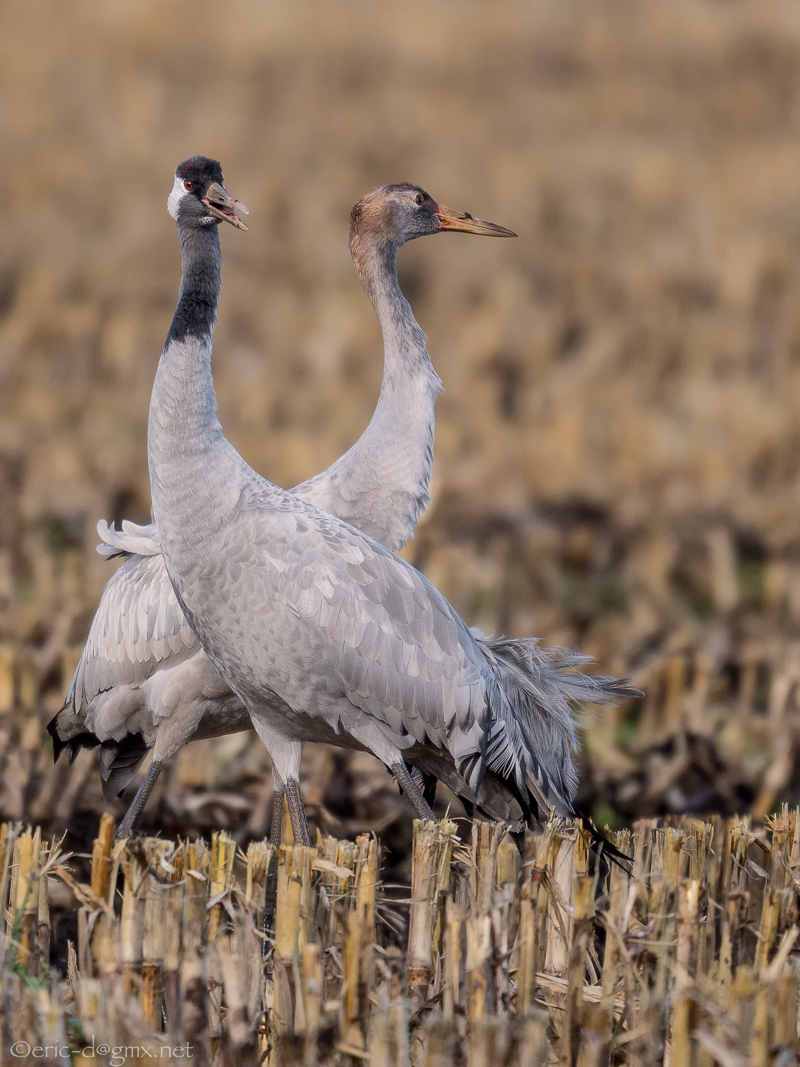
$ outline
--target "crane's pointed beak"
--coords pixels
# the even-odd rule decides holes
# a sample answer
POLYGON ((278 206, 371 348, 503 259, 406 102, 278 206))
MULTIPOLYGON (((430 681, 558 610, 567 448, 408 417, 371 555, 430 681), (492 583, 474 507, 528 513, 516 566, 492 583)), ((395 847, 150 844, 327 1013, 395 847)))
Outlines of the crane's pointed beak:
POLYGON ((243 204, 227 193, 223 186, 215 182, 210 185, 203 200, 212 215, 233 225, 241 230, 248 231, 249 227, 236 215, 237 210, 245 214, 249 214, 248 210, 243 204))
POLYGON ((514 231, 493 223, 473 218, 470 214, 455 211, 441 204, 438 204, 433 216, 439 220, 439 231, 449 230, 496 237, 516 237, 517 235, 514 231))

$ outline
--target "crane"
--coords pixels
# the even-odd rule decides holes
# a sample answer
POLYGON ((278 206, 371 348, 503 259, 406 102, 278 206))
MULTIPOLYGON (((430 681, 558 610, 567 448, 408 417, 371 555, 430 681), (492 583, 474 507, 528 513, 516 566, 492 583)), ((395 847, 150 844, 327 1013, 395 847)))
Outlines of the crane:
MULTIPOLYGON (((188 621, 215 667, 242 701, 284 787, 296 842, 311 843, 298 780, 304 742, 319 741, 370 751, 389 768, 423 820, 434 817, 412 768, 457 782, 459 794, 481 807, 481 789, 489 774, 498 790, 515 802, 526 820, 553 810, 571 815, 577 780, 573 757, 575 728, 568 700, 578 692, 591 700, 609 701, 635 695, 620 679, 581 676, 574 662, 529 640, 506 642, 494 650, 470 630, 454 609, 422 574, 369 535, 265 479, 252 469, 225 438, 218 421, 211 368, 212 328, 220 291, 219 219, 237 224, 236 201, 224 189, 218 162, 197 156, 178 167, 169 207, 177 222, 182 258, 180 295, 150 395, 148 453, 153 511, 167 572, 188 621)), ((393 275, 397 238, 387 219, 401 216, 406 233, 420 236, 441 229, 439 206, 413 185, 393 186, 389 212, 367 196, 352 212, 352 247, 371 262, 373 298, 395 337, 414 337, 418 328, 398 288, 386 282, 393 275)), ((414 447, 405 422, 394 428, 399 448, 414 447)), ((413 373, 414 360, 395 374, 413 373)))
MULTIPOLYGON (((155 750, 151 765, 118 830, 119 837, 131 835, 165 763, 191 738, 212 737, 251 728, 246 709, 209 660, 181 610, 164 567, 157 527, 123 521, 120 532, 102 520, 98 525, 101 555, 125 558, 105 588, 65 702, 49 725, 56 759, 65 748, 72 761, 81 747, 100 747, 101 776, 107 801, 124 790, 151 748, 155 750)), ((291 492, 363 530, 394 551, 411 537, 418 518, 427 503, 433 452, 434 406, 441 384, 426 349, 426 339, 400 293, 394 258, 385 270, 376 271, 373 243, 353 225, 350 244, 354 264, 377 313, 384 337, 384 365, 381 389, 373 417, 358 441, 327 470, 294 488, 291 492), (401 301, 408 310, 399 330, 392 309, 401 301)), ((398 186, 379 187, 352 210, 356 220, 364 209, 380 215, 396 249, 421 234, 393 209, 398 186)), ((435 203, 440 223, 435 232, 450 230, 489 236, 516 236, 509 230, 435 203)), ((279 832, 283 805, 280 782, 276 775, 273 834, 279 832)), ((432 206, 435 202, 425 191, 408 185, 413 197, 432 206)))

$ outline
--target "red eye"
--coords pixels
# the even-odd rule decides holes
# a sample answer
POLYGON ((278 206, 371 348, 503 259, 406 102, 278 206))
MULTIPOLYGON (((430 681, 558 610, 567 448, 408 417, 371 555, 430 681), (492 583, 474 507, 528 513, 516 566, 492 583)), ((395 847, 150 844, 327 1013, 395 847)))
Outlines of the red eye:
POLYGON ((184 180, 184 187, 187 191, 191 191, 194 187, 194 183, 188 180, 184 180))

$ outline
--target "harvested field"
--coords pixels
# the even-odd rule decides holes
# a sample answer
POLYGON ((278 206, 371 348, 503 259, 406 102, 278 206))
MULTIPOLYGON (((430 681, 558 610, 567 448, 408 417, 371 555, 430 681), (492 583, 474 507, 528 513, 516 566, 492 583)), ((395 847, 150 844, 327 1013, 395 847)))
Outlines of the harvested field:
POLYGON ((800 31, 795 2, 496 0, 489 4, 229 0, 223 19, 211 0, 28 1, 0 8, 0 138, 6 163, 0 272, 0 821, 42 827, 16 871, 0 1019, 9 1034, 65 1035, 75 1047, 93 1032, 163 1041, 196 1025, 204 1051, 232 1064, 257 1059, 265 1038, 252 1039, 266 1004, 285 1062, 361 1061, 368 1027, 377 1063, 535 1062, 544 1036, 563 1063, 573 1035, 584 1031, 580 1064, 601 1063, 612 1031, 615 1062, 673 1064, 793 1063, 789 1002, 796 992, 796 816, 775 815, 800 803, 800 31), (347 212, 364 192, 385 181, 416 180, 444 202, 516 229, 517 242, 443 236, 402 250, 400 275, 446 389, 438 405, 433 503, 404 554, 482 629, 580 648, 647 691, 643 704, 583 711, 580 806, 601 825, 637 836, 636 880, 609 901, 583 894, 574 938, 566 920, 571 970, 552 964, 558 920, 586 861, 566 834, 556 875, 549 833, 528 843, 527 866, 475 904, 470 832, 458 802, 441 791, 436 814, 459 819, 449 904, 419 919, 435 947, 427 989, 408 973, 413 811, 375 760, 314 746, 305 754, 302 785, 311 820, 342 867, 358 863, 360 834, 377 833, 383 887, 375 895, 375 938, 359 897, 363 871, 340 881, 331 915, 317 934, 319 889, 336 875, 286 851, 282 871, 299 870, 305 926, 268 965, 273 1002, 268 1001, 244 863, 226 836, 245 852, 267 832, 271 811, 270 760, 251 734, 189 745, 162 775, 142 825, 149 836, 118 859, 143 892, 123 922, 113 869, 88 863, 104 810, 94 753, 54 767, 45 724, 61 704, 110 566, 94 554, 96 519, 149 519, 145 438, 148 396, 178 287, 177 241, 164 207, 175 163, 198 150, 222 159, 229 188, 250 207, 251 234, 224 234, 225 271, 214 362, 222 425, 253 466, 287 487, 324 468, 362 432, 378 395, 380 336, 347 254, 347 212), (165 989, 167 1024, 159 1016, 159 981, 174 968, 174 943, 156 944, 158 898, 194 948, 165 989), (175 1010, 196 966, 214 997, 191 1000, 202 1019, 175 1010), (26 900, 25 876, 52 859, 51 873, 26 900), (451 918, 463 935, 463 959, 447 951, 451 918), (51 843, 60 836, 72 858, 61 872, 51 843), (517 950, 525 909, 535 932, 517 950), (358 968, 355 993, 343 986, 345 966, 358 968), (202 878, 184 880, 190 848, 202 878), (620 935, 608 952, 607 913, 620 935), (309 993, 314 967, 325 981, 309 993))
POLYGON ((376 1067, 525 1065, 791 1064, 798 1047, 798 882, 800 878, 800 811, 784 809, 764 830, 753 830, 747 820, 644 820, 616 835, 616 844, 632 857, 630 874, 617 865, 601 878, 591 870, 588 831, 555 822, 527 838, 523 858, 499 824, 476 823, 465 833, 453 822, 415 823, 410 892, 381 881, 381 852, 374 836, 362 835, 353 842, 320 836, 314 849, 252 842, 244 854, 224 831, 190 843, 150 837, 114 844, 112 819, 104 817, 85 883, 77 880, 59 846, 30 831, 0 830, 0 905, 9 902, 2 987, 2 1047, 34 1063, 37 1048, 51 1047, 46 1062, 67 1063, 70 1049, 97 1062, 124 1063, 149 1056, 171 1063, 304 1065, 310 1067, 368 1062, 376 1067), (66 978, 55 979, 46 966, 58 900, 74 896, 78 904, 76 940, 67 943, 66 978), (268 866, 277 863, 276 909, 272 911, 268 866))

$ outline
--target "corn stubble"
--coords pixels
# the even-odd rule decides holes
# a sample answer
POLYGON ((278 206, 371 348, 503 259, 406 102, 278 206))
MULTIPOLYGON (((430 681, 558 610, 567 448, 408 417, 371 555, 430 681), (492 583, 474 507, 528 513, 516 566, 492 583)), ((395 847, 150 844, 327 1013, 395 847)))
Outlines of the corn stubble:
POLYGON ((0 899, 5 911, 0 1028, 4 1054, 17 1042, 58 1043, 77 1052, 102 1044, 139 1047, 167 1063, 187 1058, 198 1064, 336 1065, 370 1063, 377 1067, 496 1066, 685 1065, 790 1063, 799 1046, 797 1021, 800 852, 800 811, 785 808, 760 829, 745 819, 642 821, 612 837, 632 863, 600 870, 589 851, 590 834, 579 824, 555 820, 527 837, 521 858, 496 824, 474 823, 470 839, 459 840, 455 822, 415 823, 410 896, 387 895, 380 879, 378 841, 367 834, 350 843, 320 836, 315 847, 251 843, 245 855, 222 830, 208 844, 143 837, 115 844, 112 819, 104 818, 92 852, 90 884, 79 883, 70 872, 70 857, 36 831, 3 824, 0 830, 0 899), (70 944, 65 977, 48 968, 51 889, 59 883, 68 887, 78 907, 77 944, 70 944), (276 863, 276 903, 271 911, 267 870, 276 863))

